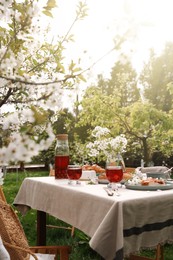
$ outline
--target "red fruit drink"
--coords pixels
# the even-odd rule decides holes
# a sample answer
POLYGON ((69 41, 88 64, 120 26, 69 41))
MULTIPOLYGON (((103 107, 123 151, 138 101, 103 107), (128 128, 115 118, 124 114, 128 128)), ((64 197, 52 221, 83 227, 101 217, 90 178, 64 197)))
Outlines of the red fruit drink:
POLYGON ((80 179, 80 178, 82 174, 82 168, 77 166, 72 166, 74 167, 68 167, 67 174, 69 179, 72 180, 76 180, 80 179))
POLYGON ((106 174, 107 178, 109 181, 110 182, 120 182, 122 180, 123 176, 123 171, 122 167, 114 166, 107 166, 106 170, 106 174))
POLYGON ((69 156, 67 155, 56 155, 55 158, 55 179, 58 179, 67 178, 67 169, 69 162, 69 156))

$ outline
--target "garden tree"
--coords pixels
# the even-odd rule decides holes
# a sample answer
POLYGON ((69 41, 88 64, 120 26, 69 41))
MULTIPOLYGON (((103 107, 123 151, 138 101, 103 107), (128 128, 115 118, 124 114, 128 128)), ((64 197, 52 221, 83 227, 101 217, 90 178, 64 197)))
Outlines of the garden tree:
POLYGON ((102 74, 99 74, 97 77, 98 83, 97 81, 97 85, 98 89, 100 89, 102 94, 108 95, 110 91, 109 92, 108 84, 109 80, 108 79, 104 79, 102 74))
POLYGON ((137 86, 136 72, 135 71, 126 57, 124 60, 124 62, 118 61, 112 69, 111 75, 111 79, 104 79, 102 75, 98 75, 97 84, 92 86, 88 87, 83 98, 82 103, 81 101, 82 110, 79 115, 79 125, 86 125, 91 126, 90 130, 98 125, 103 126, 107 125, 108 128, 111 129, 113 128, 115 134, 119 134, 120 130, 119 124, 114 127, 115 123, 115 114, 118 108, 121 107, 126 106, 135 102, 140 99, 140 94, 139 90, 137 86))
MULTIPOLYGON (((62 109, 55 114, 54 117, 53 127, 54 131, 55 134, 59 134, 68 133, 69 125, 70 125, 72 121, 73 122, 75 121, 74 116, 67 108, 63 108, 65 109, 62 109)), ((68 134, 73 136, 73 134, 70 133, 68 134)), ((71 136, 70 137, 71 139, 71 136)))
MULTIPOLYGON (((104 89, 94 86, 90 86, 92 87, 88 87, 82 100, 81 103, 82 108, 79 117, 78 125, 81 126, 88 126, 88 132, 90 132, 94 127, 98 125, 101 126, 107 126, 107 128, 112 129, 113 126, 115 122, 115 112, 117 111, 119 103, 119 97, 115 95, 110 95, 104 94, 104 89)), ((119 134, 120 129, 118 124, 115 128, 115 134, 119 134)))
MULTIPOLYGON (((56 134, 63 133, 68 133, 69 146, 70 150, 70 157, 73 163, 76 162, 81 162, 83 159, 84 145, 87 135, 87 126, 78 126, 77 123, 76 119, 76 114, 71 112, 67 109, 64 109, 60 111, 54 117, 53 129, 56 134)), ((50 159, 52 160, 54 157, 54 149, 50 159)), ((50 154, 49 148, 48 151, 44 153, 47 154, 51 155, 50 154)))
MULTIPOLYGON (((74 121, 67 120, 69 124, 66 124, 67 129, 70 134, 69 138, 70 148, 70 158, 75 162, 81 162, 87 158, 86 153, 85 144, 93 128, 98 125, 103 126, 106 124, 108 126, 109 124, 112 128, 113 120, 110 120, 111 116, 113 118, 114 113, 113 112, 113 107, 117 107, 118 101, 116 98, 110 98, 113 96, 108 96, 103 94, 101 89, 93 86, 87 88, 84 97, 81 102, 82 109, 79 112, 78 116, 78 120, 76 122, 76 115, 74 115, 74 121), (71 133, 73 133, 73 138, 71 138, 71 133)), ((120 128, 116 127, 116 133, 117 135, 120 128)))
POLYGON ((112 68, 110 81, 108 79, 107 93, 110 94, 114 93, 115 95, 119 96, 120 104, 121 107, 127 106, 139 100, 140 98, 140 91, 137 85, 137 73, 136 73, 127 57, 124 57, 124 61, 121 60, 115 63, 114 67, 112 68))
MULTIPOLYGON (((55 150, 56 140, 56 136, 57 134, 61 134, 68 133, 68 128, 70 123, 71 125, 71 122, 74 122, 74 118, 73 114, 67 109, 65 108, 60 110, 55 113, 53 111, 49 111, 49 114, 52 114, 52 117, 48 120, 51 120, 52 124, 53 131, 55 135, 55 139, 54 140, 48 149, 46 149, 40 152, 39 155, 32 158, 32 162, 43 163, 44 163, 47 168, 51 162, 52 165, 54 162, 55 150)), ((73 138, 74 133, 71 130, 69 134, 69 139, 73 138)))
POLYGON ((79 115, 79 125, 88 126, 88 134, 96 126, 100 126, 109 128, 114 136, 119 134, 124 133, 128 139, 128 146, 126 156, 133 159, 137 158, 139 164, 142 157, 145 161, 146 165, 153 159, 152 155, 157 152, 163 153, 165 157, 164 158, 171 156, 172 150, 172 123, 173 117, 171 117, 171 111, 168 113, 159 110, 149 103, 144 103, 141 101, 133 103, 130 105, 122 107, 121 96, 117 95, 113 88, 112 89, 113 93, 107 93, 107 80, 104 80, 100 74, 98 77, 98 85, 89 87, 86 92, 81 103, 82 109, 79 115), (169 147, 165 147, 164 143, 170 143, 169 147))
POLYGON ((113 136, 123 133, 127 137, 128 141, 127 152, 125 156, 130 158, 132 162, 136 159, 138 159, 138 166, 140 162, 140 159, 144 159, 146 166, 153 158, 153 154, 158 151, 164 154, 164 158, 169 158, 172 152, 173 138, 172 132, 173 126, 173 119, 171 111, 168 113, 159 110, 155 108, 152 104, 140 102, 136 102, 129 106, 120 108, 119 104, 119 100, 117 96, 110 95, 108 96, 102 93, 102 89, 94 87, 89 87, 86 91, 85 95, 81 103, 82 105, 82 109, 80 113, 79 121, 79 125, 88 125, 88 134, 96 126, 100 126, 109 128, 113 136))
POLYGON ((82 71, 73 60, 68 63, 64 61, 64 51, 68 44, 72 39, 71 30, 75 23, 86 16, 86 5, 80 1, 77 7, 76 16, 65 36, 58 36, 54 35, 51 39, 48 33, 51 28, 45 27, 52 15, 52 11, 56 6, 56 0, 27 0, 23 1, 13 0, 3 1, 0 4, 0 13, 1 17, 0 30, 0 102, 1 113, 0 116, 1 120, 0 127, 1 133, 0 138, 1 142, 0 155, 0 162, 3 163, 11 161, 30 161, 33 156, 37 155, 40 150, 48 149, 54 139, 54 134, 49 120, 51 116, 49 108, 57 110, 61 109, 61 99, 64 87, 71 88, 77 82, 83 80, 82 71), (2 113, 4 106, 12 106, 14 112, 2 113), (7 134, 7 129, 10 135, 4 139, 4 133, 7 134))
POLYGON ((135 70, 133 68, 127 57, 126 58, 125 56, 123 61, 121 60, 115 63, 115 64, 111 71, 111 75, 110 79, 104 79, 102 75, 98 75, 98 78, 97 87, 101 89, 102 93, 108 95, 112 95, 112 94, 119 97, 119 104, 121 107, 130 105, 131 104, 139 100, 140 98, 140 90, 137 85, 137 74, 135 70))
MULTIPOLYGON (((145 103, 136 101, 140 100, 139 90, 136 83, 136 74, 131 67, 130 63, 126 62, 127 67, 119 62, 117 62, 112 70, 111 79, 104 79, 101 74, 98 77, 98 82, 96 86, 92 86, 87 89, 85 94, 81 103, 82 107, 82 110, 79 115, 79 125, 88 125, 88 133, 96 126, 108 127, 114 135, 124 133, 128 138, 128 150, 126 154, 128 157, 138 158, 138 163, 140 163, 140 159, 144 158, 146 165, 153 159, 154 154, 159 152, 164 158, 168 159, 171 155, 173 148, 172 131, 173 127, 172 125, 173 119, 171 110, 169 112, 160 111, 160 108, 155 107, 156 104, 145 103), (127 97, 123 94, 124 89, 128 93, 127 97), (129 73, 129 78, 125 68, 133 73, 129 73), (118 85, 116 82, 117 79, 118 85)), ((165 83, 166 91, 168 91, 170 97, 172 94, 172 82, 170 76, 165 83)), ((172 102, 169 103, 171 109, 172 102)))
POLYGON ((167 157, 171 156, 173 147, 173 120, 172 113, 166 113, 163 111, 156 109, 153 104, 137 102, 130 106, 123 108, 116 112, 115 117, 118 124, 122 127, 123 131, 127 138, 131 147, 132 144, 132 148, 137 149, 138 153, 141 149, 141 158, 143 158, 145 162, 145 167, 152 160, 152 156, 154 152, 159 151, 164 153, 167 157))
POLYGON ((173 92, 173 81, 172 81, 168 83, 167 88, 168 86, 168 90, 172 96, 173 92))
MULTIPOLYGON (((85 148, 84 145, 87 135, 87 131, 88 127, 86 126, 77 126, 76 122, 76 118, 75 114, 71 112, 66 108, 65 108, 55 113, 49 110, 49 114, 53 113, 53 117, 49 119, 53 122, 52 123, 53 131, 55 135, 64 133, 68 133, 69 146, 70 150, 70 157, 73 163, 76 162, 82 162, 84 157, 84 152, 85 148)), ((41 151, 38 156, 34 156, 32 159, 33 164, 34 163, 44 163, 46 168, 48 168, 50 164, 54 164, 55 149, 56 141, 56 137, 48 149, 41 151)))
POLYGON ((144 89, 144 96, 146 100, 155 105, 155 107, 164 111, 168 111, 172 109, 173 107, 173 93, 171 93, 168 84, 173 81, 173 43, 167 43, 161 55, 157 56, 155 55, 153 50, 151 50, 149 62, 145 64, 142 73, 141 71, 140 80, 142 85, 144 89))

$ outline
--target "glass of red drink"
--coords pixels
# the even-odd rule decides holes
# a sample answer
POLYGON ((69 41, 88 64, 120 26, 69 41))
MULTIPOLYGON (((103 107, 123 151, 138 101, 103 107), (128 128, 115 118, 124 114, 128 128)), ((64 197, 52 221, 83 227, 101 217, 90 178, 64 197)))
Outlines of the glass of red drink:
POLYGON ((109 165, 111 166, 106 166, 106 174, 107 178, 109 181, 110 182, 116 183, 121 181, 123 177, 123 170, 121 166, 113 166, 109 165))
POLYGON ((79 180, 82 174, 82 167, 79 165, 68 165, 67 172, 67 174, 69 181, 68 183, 71 184, 73 183, 74 180, 76 183, 76 184, 80 184, 80 181, 79 180))
POLYGON ((124 162, 121 156, 119 156, 114 159, 108 160, 106 164, 106 174, 107 178, 110 183, 109 186, 113 189, 117 189, 117 187, 116 183, 120 182, 123 178, 123 174, 125 167, 124 162))

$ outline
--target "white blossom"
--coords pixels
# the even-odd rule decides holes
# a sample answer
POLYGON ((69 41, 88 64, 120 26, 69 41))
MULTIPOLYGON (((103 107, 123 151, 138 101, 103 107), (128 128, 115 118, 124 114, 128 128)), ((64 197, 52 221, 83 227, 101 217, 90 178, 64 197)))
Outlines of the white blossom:
MULTIPOLYGON (((51 17, 46 17, 42 12, 47 3, 47 0, 35 1, 28 1, 15 0, 16 5, 21 4, 15 10, 14 0, 0 0, 0 16, 1 14, 0 25, 1 28, 0 35, 2 39, 0 51, 0 75, 1 73, 0 85, 1 95, 6 96, 8 90, 12 93, 10 97, 0 109, 0 122, 2 129, 6 135, 4 139, 2 133, 2 138, 3 145, 0 149, 0 160, 1 164, 21 161, 30 162, 33 156, 37 155, 41 150, 47 150, 55 139, 53 131, 50 125, 47 125, 46 119, 42 125, 42 118, 38 118, 40 108, 44 110, 52 109, 56 111, 61 109, 63 104, 62 100, 63 96, 62 93, 63 91, 60 84, 50 84, 51 82, 64 79, 65 72, 56 72, 57 65, 53 55, 49 55, 54 51, 49 52, 49 48, 45 48, 45 43, 52 43, 45 29, 46 21, 51 17), (47 138, 43 139, 40 135, 44 130, 47 134, 47 138), (37 71, 37 64, 44 64, 44 70, 41 66, 37 71), (33 111, 30 105, 35 106, 38 111, 33 111), (14 32, 12 24, 15 21, 16 24, 14 32), (5 108, 11 106, 7 114, 5 108), (29 131, 30 125, 33 131, 29 131), (43 82, 48 84, 40 84, 43 82), (25 10, 25 3, 26 5, 26 13, 25 10), (44 23, 39 23, 44 20, 44 23)), ((55 40, 55 49, 57 50, 59 36, 57 36, 57 44, 55 40)))
POLYGON ((13 113, 12 113, 8 115, 4 118, 3 123, 2 129, 5 130, 9 129, 12 124, 13 128, 13 130, 15 125, 19 125, 20 122, 18 114, 15 112, 13 113))
POLYGON ((106 128, 103 128, 99 126, 96 126, 91 135, 97 139, 93 142, 89 142, 86 146, 88 153, 90 157, 95 157, 95 158, 99 156, 105 158, 112 156, 116 156, 117 154, 121 154, 125 152, 126 151, 127 141, 127 140, 123 134, 120 135, 115 137, 116 138, 108 137, 108 134, 110 134, 110 130, 106 128))
POLYGON ((92 136, 98 138, 99 138, 106 135, 110 133, 110 130, 108 128, 104 128, 99 126, 96 126, 92 133, 92 136))
POLYGON ((32 157, 38 155, 40 151, 47 149, 52 143, 54 141, 55 137, 52 130, 50 125, 48 125, 47 130, 47 132, 49 136, 48 138, 37 143, 27 135, 26 134, 18 133, 16 132, 11 135, 11 140, 12 140, 7 147, 2 147, 0 150, 0 164, 7 163, 10 161, 16 162, 21 161, 30 162, 32 159, 32 157))

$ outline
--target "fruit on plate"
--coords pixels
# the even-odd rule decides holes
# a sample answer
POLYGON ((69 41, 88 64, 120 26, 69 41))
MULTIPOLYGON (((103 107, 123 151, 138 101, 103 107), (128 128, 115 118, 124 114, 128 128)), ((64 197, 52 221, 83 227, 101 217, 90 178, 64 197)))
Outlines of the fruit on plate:
POLYGON ((97 173, 104 173, 105 171, 105 169, 96 164, 91 165, 87 164, 85 165, 83 165, 82 168, 83 171, 93 170, 97 173))
POLYGON ((86 164, 82 166, 82 170, 85 171, 92 170, 92 166, 88 164, 86 164))
POLYGON ((150 180, 142 180, 141 183, 141 185, 146 186, 148 186, 150 182, 148 181, 150 180))
POLYGON ((161 185, 165 184, 165 180, 164 179, 152 178, 150 177, 145 180, 142 180, 141 183, 141 185, 161 185))
POLYGON ((153 178, 149 177, 144 179, 139 178, 138 176, 135 176, 131 179, 127 180, 127 184, 130 185, 135 185, 150 186, 163 185, 165 184, 165 180, 163 179, 153 178))

